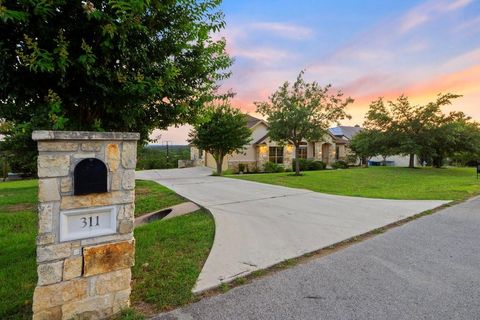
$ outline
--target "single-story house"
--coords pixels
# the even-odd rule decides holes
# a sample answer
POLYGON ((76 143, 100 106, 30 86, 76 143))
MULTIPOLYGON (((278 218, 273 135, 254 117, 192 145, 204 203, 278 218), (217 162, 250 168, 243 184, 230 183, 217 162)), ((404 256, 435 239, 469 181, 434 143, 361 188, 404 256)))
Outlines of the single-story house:
MULTIPOLYGON (((291 168, 293 159, 295 158, 295 147, 291 144, 282 145, 268 137, 268 125, 264 120, 256 118, 247 114, 247 126, 252 130, 251 143, 245 146, 242 152, 232 154, 225 157, 222 166, 222 170, 230 169, 234 172, 242 171, 249 172, 262 171, 266 162, 270 161, 274 163, 281 164, 286 168, 291 168)), ((340 137, 337 137, 330 132, 325 135, 321 141, 305 141, 300 147, 300 158, 313 159, 322 161, 328 166, 334 162, 340 160, 346 160, 348 150, 346 145, 348 141, 340 137)), ((192 146, 191 149, 191 160, 198 164, 216 169, 216 162, 211 154, 192 146)))

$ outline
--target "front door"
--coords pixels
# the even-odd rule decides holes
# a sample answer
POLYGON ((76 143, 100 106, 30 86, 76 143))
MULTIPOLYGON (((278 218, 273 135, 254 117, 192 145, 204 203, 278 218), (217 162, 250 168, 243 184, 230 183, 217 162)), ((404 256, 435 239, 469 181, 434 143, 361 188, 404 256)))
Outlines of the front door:
POLYGON ((322 145, 322 161, 326 164, 328 165, 330 161, 330 144, 325 143, 325 144, 322 145))

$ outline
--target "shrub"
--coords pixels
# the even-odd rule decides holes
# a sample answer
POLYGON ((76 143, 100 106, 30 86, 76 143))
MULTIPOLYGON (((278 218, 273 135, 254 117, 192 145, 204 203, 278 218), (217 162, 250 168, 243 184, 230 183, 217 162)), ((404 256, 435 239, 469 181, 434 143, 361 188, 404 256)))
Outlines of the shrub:
POLYGON ((341 160, 335 162, 331 165, 333 169, 347 169, 349 167, 347 163, 345 161, 341 160))
POLYGON ((326 168, 326 164, 324 162, 320 161, 314 161, 310 164, 309 169, 310 170, 324 170, 326 168))
POLYGON ((284 172, 285 170, 285 168, 281 165, 276 163, 270 162, 266 162, 264 166, 264 171, 267 173, 275 173, 284 172))
MULTIPOLYGON (((322 170, 326 168, 326 165, 321 161, 314 160, 308 159, 300 159, 300 171, 322 170)), ((295 162, 294 161, 293 166, 295 166, 295 162)))
POLYGON ((238 168, 239 173, 245 173, 246 169, 245 171, 245 167, 247 167, 247 173, 248 171, 248 166, 243 165, 245 164, 240 164, 239 163, 238 168))

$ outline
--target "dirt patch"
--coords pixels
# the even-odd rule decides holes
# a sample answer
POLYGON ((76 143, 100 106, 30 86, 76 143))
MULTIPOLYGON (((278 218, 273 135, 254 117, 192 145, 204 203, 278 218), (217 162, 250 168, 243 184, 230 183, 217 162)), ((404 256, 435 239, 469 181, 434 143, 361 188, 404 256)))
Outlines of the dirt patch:
POLYGON ((158 314, 159 312, 154 305, 148 303, 143 301, 137 301, 139 302, 135 302, 132 306, 133 309, 141 314, 149 317, 158 314))

